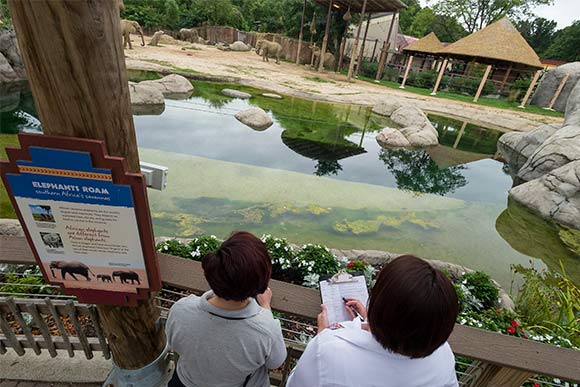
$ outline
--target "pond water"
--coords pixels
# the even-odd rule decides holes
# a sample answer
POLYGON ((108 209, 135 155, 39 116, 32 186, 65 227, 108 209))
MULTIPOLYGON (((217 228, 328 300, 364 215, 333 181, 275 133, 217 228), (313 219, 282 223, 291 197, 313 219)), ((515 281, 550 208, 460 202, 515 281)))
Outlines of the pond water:
MULTIPOLYGON (((561 241, 569 240, 567 232, 539 219, 507 201, 507 192, 513 183, 503 164, 496 160, 496 144, 501 132, 435 115, 429 116, 440 134, 440 146, 423 150, 384 150, 376 143, 375 136, 382 127, 394 125, 388 119, 372 113, 369 107, 338 105, 289 97, 277 100, 259 96, 262 91, 238 86, 194 82, 195 94, 187 100, 168 100, 162 114, 134 116, 141 160, 169 167, 169 184, 165 191, 148 191, 156 236, 189 237, 210 233, 224 238, 234 230, 244 229, 258 234, 269 233, 299 244, 313 242, 344 249, 372 249, 414 254, 427 258, 454 262, 488 272, 508 289, 511 279, 510 264, 533 264, 537 267, 558 268, 558 259, 563 260, 570 275, 578 281, 580 277, 580 257, 561 241), (274 125, 263 131, 256 131, 238 122, 233 115, 237 112, 255 106, 263 107, 274 120, 274 125), (223 87, 239 89, 255 95, 251 100, 232 99, 219 94, 223 87)), ((2 133, 13 133, 24 129, 35 130, 39 127, 25 97, 19 105, 2 113, 2 133)), ((3 134, 2 144, 13 141, 14 135, 3 134)))

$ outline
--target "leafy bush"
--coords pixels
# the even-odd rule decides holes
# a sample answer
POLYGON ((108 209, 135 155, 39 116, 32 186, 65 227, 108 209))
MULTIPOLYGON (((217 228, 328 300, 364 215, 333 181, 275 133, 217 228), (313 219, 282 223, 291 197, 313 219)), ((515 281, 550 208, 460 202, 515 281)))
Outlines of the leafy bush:
MULTIPOLYGON (((478 89, 482 79, 459 77, 454 77, 449 80, 447 87, 450 92, 458 93, 460 94, 475 95, 478 89)), ((487 80, 482 91, 482 95, 492 94, 495 90, 495 85, 491 80, 487 80)))
POLYGON ((411 72, 408 77, 407 84, 421 88, 425 88, 429 89, 433 87, 436 81, 438 73, 434 70, 425 70, 427 71, 415 72, 411 72))
POLYGON ((459 286, 461 291, 460 296, 464 298, 461 299, 463 310, 479 310, 492 309, 496 307, 499 294, 499 290, 493 283, 488 275, 477 270, 476 272, 466 273, 461 276, 459 280, 459 286))
POLYGON ((460 313, 457 319, 458 324, 479 328, 520 337, 525 337, 525 332, 518 320, 517 314, 504 309, 489 309, 480 312, 472 311, 460 313))
POLYGON ((167 254, 180 257, 185 258, 191 259, 191 253, 192 251, 189 245, 181 242, 175 239, 171 239, 173 240, 169 240, 162 242, 158 243, 156 247, 157 251, 167 254))
POLYGON ((283 280, 288 277, 286 274, 292 267, 292 262, 294 259, 292 248, 286 239, 274 237, 270 235, 265 235, 261 238, 264 243, 272 259, 272 278, 283 280))
POLYGON ((399 78, 399 72, 397 69, 390 67, 386 67, 383 72, 382 79, 386 81, 397 82, 398 82, 399 78))
MULTIPOLYGON (((3 282, 8 284, 0 286, 0 292, 18 294, 53 294, 51 295, 61 294, 60 290, 56 287, 47 285, 42 276, 39 267, 34 267, 36 268, 24 271, 23 275, 15 273, 11 274, 6 274, 4 279, 0 278, 2 283, 3 282)), ((24 297, 23 295, 18 297, 24 297)))
POLYGON ((358 73, 362 75, 371 78, 375 79, 379 66, 380 65, 376 62, 363 61, 359 71, 360 72, 358 73))
POLYGON ((221 245, 221 243, 216 236, 212 235, 210 236, 206 236, 193 239, 189 244, 189 248, 191 249, 191 257, 193 260, 200 261, 206 254, 217 251, 221 245))
POLYGON ((339 269, 338 261, 328 248, 322 245, 312 244, 307 244, 302 247, 302 249, 298 251, 295 257, 293 266, 303 278, 310 274, 315 274, 319 276, 335 274, 339 269))
POLYGON ((520 98, 525 94, 531 83, 531 79, 519 79, 512 83, 509 88, 509 92, 508 101, 513 102, 519 99, 520 98))

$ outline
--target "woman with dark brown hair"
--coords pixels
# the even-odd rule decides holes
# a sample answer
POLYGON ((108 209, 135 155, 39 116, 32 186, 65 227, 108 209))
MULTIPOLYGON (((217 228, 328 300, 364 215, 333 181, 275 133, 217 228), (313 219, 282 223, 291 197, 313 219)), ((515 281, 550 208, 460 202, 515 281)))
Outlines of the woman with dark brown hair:
POLYGON ((319 333, 309 344, 287 383, 287 387, 377 387, 458 387, 454 366, 456 361, 447 341, 453 329, 459 309, 459 301, 451 281, 441 272, 417 257, 407 255, 398 257, 382 269, 371 292, 368 309, 357 300, 349 299, 345 306, 354 320, 329 328, 325 307, 318 318, 319 333), (368 323, 356 318, 350 307, 355 309, 368 323))
POLYGON ((279 321, 273 318, 270 305, 272 294, 268 286, 272 270, 271 259, 263 242, 250 233, 238 232, 225 241, 218 250, 203 257, 202 268, 211 289, 200 297, 190 296, 179 300, 170 310, 166 326, 166 332, 169 345, 179 356, 176 371, 168 387, 262 387, 270 386, 268 370, 280 367, 286 358, 286 351, 279 321))

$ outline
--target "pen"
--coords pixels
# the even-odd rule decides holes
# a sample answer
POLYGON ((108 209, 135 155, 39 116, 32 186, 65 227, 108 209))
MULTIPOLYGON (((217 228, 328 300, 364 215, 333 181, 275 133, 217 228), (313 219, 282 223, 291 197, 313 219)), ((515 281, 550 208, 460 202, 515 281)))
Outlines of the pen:
MULTIPOLYGON (((353 313, 362 321, 364 321, 364 319, 357 310, 357 309, 352 306, 348 306, 353 313)), ((344 303, 346 304, 349 301, 344 297, 342 297, 344 303)))

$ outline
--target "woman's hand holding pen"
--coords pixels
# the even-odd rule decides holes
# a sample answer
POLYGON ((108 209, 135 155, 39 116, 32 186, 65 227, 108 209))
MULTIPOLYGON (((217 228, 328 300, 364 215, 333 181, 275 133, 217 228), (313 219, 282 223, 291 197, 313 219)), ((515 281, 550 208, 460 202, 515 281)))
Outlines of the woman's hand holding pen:
POLYGON ((356 299, 352 298, 346 298, 344 299, 345 303, 345 306, 348 313, 351 317, 353 319, 359 316, 354 312, 358 312, 358 313, 365 321, 367 318, 367 311, 365 305, 360 301, 356 299))

